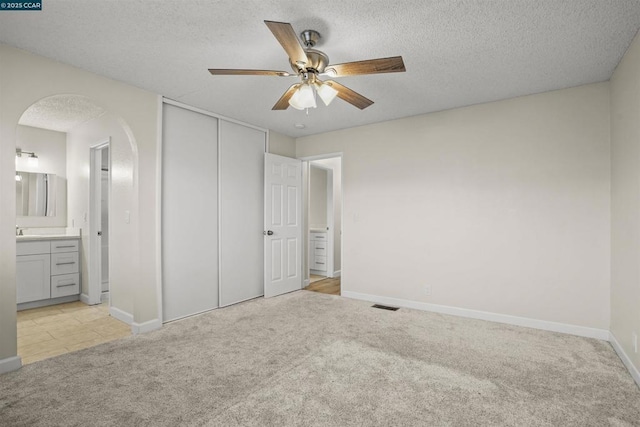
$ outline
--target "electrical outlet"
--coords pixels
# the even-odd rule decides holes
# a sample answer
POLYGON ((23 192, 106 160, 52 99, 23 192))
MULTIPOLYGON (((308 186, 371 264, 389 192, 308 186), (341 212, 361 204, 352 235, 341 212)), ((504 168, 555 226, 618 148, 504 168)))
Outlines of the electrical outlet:
POLYGON ((634 350, 635 353, 639 352, 638 351, 637 334, 638 333, 634 332, 632 334, 632 342, 634 350))
POLYGON ((425 285, 423 289, 424 291, 424 295, 427 296, 431 296, 432 292, 431 285, 425 285))

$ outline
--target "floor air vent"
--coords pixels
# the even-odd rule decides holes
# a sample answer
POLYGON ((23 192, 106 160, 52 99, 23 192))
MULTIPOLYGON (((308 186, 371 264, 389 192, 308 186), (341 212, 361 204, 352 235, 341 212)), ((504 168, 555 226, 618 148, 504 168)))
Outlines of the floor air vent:
POLYGON ((396 311, 400 308, 398 307, 394 307, 382 305, 376 304, 375 304, 371 307, 375 308, 387 310, 392 311, 396 311))

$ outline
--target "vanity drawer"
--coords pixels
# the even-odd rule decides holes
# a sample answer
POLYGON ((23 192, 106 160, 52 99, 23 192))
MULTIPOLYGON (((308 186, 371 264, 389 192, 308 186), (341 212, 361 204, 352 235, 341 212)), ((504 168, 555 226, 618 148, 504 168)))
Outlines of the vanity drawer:
POLYGON ((51 249, 50 242, 48 241, 31 241, 27 242, 17 242, 16 247, 16 256, 27 255, 46 254, 50 253, 51 249))
POLYGON ((311 240, 320 241, 326 241, 327 239, 327 233, 312 233, 311 236, 311 240))
POLYGON ((79 272, 79 252, 71 252, 69 253, 51 253, 51 275, 57 275, 75 273, 79 272))
POLYGON ((314 253, 315 256, 321 256, 326 257, 326 242, 316 242, 314 253))
POLYGON ((75 240, 55 240, 51 241, 51 250, 50 248, 51 253, 70 252, 78 252, 79 248, 79 240, 73 239, 75 240))
POLYGON ((80 293, 80 287, 79 276, 78 272, 73 274, 67 274, 55 276, 51 276, 51 298, 55 298, 60 297, 71 295, 75 295, 80 293))
POLYGON ((326 271, 326 256, 320 256, 316 255, 314 261, 314 265, 313 269, 316 270, 322 271, 326 271))

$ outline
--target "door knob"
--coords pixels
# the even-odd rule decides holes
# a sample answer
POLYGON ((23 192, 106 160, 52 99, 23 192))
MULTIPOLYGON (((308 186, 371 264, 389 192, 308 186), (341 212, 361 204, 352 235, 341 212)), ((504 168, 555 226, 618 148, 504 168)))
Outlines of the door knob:
POLYGON ((266 233, 266 235, 269 235, 270 236, 274 234, 274 232, 270 230, 269 229, 266 233))

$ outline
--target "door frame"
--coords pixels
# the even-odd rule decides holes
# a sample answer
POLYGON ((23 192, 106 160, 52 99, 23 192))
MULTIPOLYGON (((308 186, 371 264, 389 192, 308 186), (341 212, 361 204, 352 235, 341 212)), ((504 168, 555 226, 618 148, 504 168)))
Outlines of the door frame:
MULTIPOLYGON (((341 264, 339 276, 342 278, 342 272, 344 268, 344 259, 343 252, 344 240, 342 237, 342 230, 344 226, 344 156, 343 152, 334 152, 325 154, 297 157, 302 161, 303 167, 303 205, 302 209, 303 219, 303 255, 302 259, 303 267, 303 288, 307 287, 310 283, 310 270, 308 260, 309 230, 309 172, 310 162, 316 160, 322 160, 336 158, 340 158, 341 180, 340 184, 341 192, 340 204, 342 205, 341 210, 340 250, 341 264)), ((330 243, 334 244, 334 239, 332 234, 330 243)), ((333 269, 335 268, 334 259, 331 263, 333 269)), ((335 258, 335 252, 332 247, 333 258, 335 258)), ((334 277, 334 270, 330 274, 334 277)), ((341 281, 341 287, 345 286, 341 281)))
MULTIPOLYGON (((101 239, 98 238, 98 232, 101 231, 101 186, 102 150, 106 148, 111 149, 111 138, 109 137, 91 146, 90 147, 90 185, 89 190, 90 212, 89 233, 88 288, 87 303, 90 305, 100 304, 102 295, 102 254, 101 239)), ((108 184, 109 200, 111 200, 111 153, 109 153, 109 173, 108 184)), ((108 217, 109 225, 111 231, 112 211, 111 205, 109 205, 108 217)))

